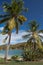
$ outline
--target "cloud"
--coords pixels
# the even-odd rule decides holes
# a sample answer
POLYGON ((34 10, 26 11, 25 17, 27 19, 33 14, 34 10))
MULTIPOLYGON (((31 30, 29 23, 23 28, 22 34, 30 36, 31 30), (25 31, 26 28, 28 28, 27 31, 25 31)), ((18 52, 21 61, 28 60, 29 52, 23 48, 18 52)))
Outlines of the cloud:
MULTIPOLYGON (((14 31, 11 35, 11 44, 21 43, 22 42, 26 42, 28 40, 23 40, 22 36, 28 34, 26 31, 22 30, 21 29, 17 35, 14 31)), ((0 38, 1 42, 0 40, 0 45, 7 44, 8 42, 8 38, 6 42, 7 43, 3 43, 3 39, 8 35, 4 35, 0 34, 0 38)), ((2 30, 2 29, 1 28, 1 30, 2 30)))
MULTIPOLYGON (((11 36, 11 40, 10 44, 15 44, 25 42, 27 41, 27 39, 23 39, 22 36, 28 34, 32 34, 30 33, 29 33, 24 30, 19 30, 19 33, 17 34, 14 32, 12 32, 11 36)), ((3 43, 3 39, 8 35, 4 35, 0 34, 0 45, 3 45, 8 43, 8 38, 6 42, 7 43, 3 43)), ((43 36, 43 33, 38 33, 42 36, 43 36)), ((4 29, 2 28, 4 27, 0 28, 0 30, 4 29)), ((43 39, 42 40, 43 42, 43 39)))
POLYGON ((39 33, 39 35, 43 36, 43 33, 39 33))
POLYGON ((0 31, 4 30, 3 29, 3 27, 0 27, 0 31))
POLYGON ((26 31, 22 30, 21 29, 17 35, 14 31, 12 34, 11 39, 11 44, 19 43, 28 41, 26 40, 25 40, 21 37, 24 35, 28 34, 26 31))
POLYGON ((8 35, 4 35, 0 34, 0 45, 4 44, 6 43, 3 43, 4 38, 8 35))

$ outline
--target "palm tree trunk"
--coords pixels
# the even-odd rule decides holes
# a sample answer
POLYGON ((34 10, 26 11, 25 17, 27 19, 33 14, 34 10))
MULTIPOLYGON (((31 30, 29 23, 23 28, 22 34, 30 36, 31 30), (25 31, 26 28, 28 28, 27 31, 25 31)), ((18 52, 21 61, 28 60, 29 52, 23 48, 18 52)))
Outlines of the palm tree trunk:
POLYGON ((9 39, 8 43, 6 47, 5 57, 5 61, 7 61, 8 57, 8 53, 10 45, 11 35, 10 31, 8 34, 9 35, 9 39))

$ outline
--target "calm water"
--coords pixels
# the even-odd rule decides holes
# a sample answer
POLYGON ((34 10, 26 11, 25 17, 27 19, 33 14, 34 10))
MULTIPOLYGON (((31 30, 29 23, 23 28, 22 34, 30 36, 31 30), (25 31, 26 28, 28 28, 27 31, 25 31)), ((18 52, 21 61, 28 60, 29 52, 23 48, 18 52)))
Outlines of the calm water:
MULTIPOLYGON (((15 50, 9 50, 8 55, 12 56, 15 55, 20 55, 20 57, 23 51, 21 50, 17 50, 13 49, 15 50)), ((5 55, 5 50, 0 50, 0 55, 5 55)))

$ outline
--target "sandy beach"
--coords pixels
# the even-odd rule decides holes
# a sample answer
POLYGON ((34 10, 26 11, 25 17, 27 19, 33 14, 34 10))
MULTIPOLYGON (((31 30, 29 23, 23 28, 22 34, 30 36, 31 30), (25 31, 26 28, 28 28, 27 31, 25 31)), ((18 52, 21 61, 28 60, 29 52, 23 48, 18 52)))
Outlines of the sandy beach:
MULTIPOLYGON (((5 56, 6 55, 0 54, 0 58, 4 58, 5 56)), ((11 56, 8 56, 7 59, 11 59, 11 56)))

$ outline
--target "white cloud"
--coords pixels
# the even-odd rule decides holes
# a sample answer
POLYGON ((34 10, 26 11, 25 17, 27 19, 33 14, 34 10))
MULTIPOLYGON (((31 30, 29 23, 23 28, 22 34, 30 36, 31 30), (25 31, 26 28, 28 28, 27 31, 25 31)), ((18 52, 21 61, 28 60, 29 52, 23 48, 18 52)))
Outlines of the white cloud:
MULTIPOLYGON (((28 40, 23 40, 22 36, 28 34, 26 31, 22 30, 21 29, 17 35, 14 31, 11 35, 11 44, 21 43, 22 42, 26 42, 28 40)), ((3 39, 8 35, 4 35, 0 34, 0 45, 5 44, 4 42, 3 44, 3 39)), ((7 42, 5 43, 8 43, 8 39, 7 42)))
POLYGON ((43 36, 43 33, 39 33, 39 35, 43 36))
POLYGON ((22 30, 21 29, 17 35, 14 31, 12 34, 11 39, 11 44, 19 43, 24 42, 28 41, 27 40, 23 40, 22 36, 28 34, 26 31, 22 30))
POLYGON ((0 27, 0 31, 4 30, 3 29, 3 27, 0 27))
MULTIPOLYGON (((26 42, 27 40, 26 38, 25 41, 22 37, 22 36, 28 34, 32 34, 30 33, 29 33, 24 30, 19 30, 19 33, 17 35, 14 31, 11 35, 11 44, 21 43, 22 42, 26 42)), ((2 45, 8 43, 8 38, 6 42, 7 43, 3 43, 3 39, 8 35, 4 35, 0 34, 0 45, 2 45)), ((2 28, 4 27, 0 28, 0 30, 4 29, 2 28)), ((43 34, 41 33, 39 34, 43 36, 43 34)), ((43 39, 42 38, 42 40, 43 40, 43 39)))

